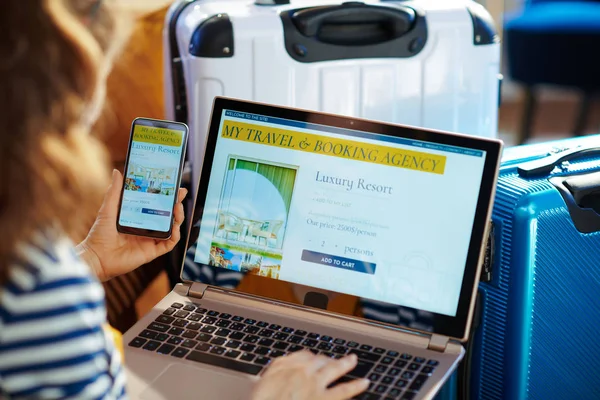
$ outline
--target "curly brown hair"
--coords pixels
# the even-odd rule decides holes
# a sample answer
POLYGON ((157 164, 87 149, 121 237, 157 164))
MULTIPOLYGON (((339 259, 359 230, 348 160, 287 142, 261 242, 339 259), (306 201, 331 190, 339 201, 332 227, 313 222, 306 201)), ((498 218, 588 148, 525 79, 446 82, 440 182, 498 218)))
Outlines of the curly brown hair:
POLYGON ((127 37, 127 25, 125 13, 116 13, 108 0, 7 0, 2 3, 0 15, 0 34, 3 38, 0 44, 0 177, 0 283, 7 278, 10 264, 17 261, 17 245, 28 240, 37 231, 48 228, 55 228, 71 236, 89 222, 98 209, 109 180, 109 170, 103 145, 89 133, 91 125, 98 115, 104 101, 105 82, 115 55, 127 37))

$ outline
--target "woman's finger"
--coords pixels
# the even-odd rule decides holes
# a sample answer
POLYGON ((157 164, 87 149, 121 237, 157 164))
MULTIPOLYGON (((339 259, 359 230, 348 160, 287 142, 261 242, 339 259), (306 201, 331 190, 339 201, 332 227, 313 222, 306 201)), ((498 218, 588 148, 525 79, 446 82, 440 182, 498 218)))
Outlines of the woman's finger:
POLYGON ((339 384, 330 389, 326 393, 326 398, 330 400, 343 400, 347 399, 352 398, 363 392, 367 390, 370 383, 368 379, 358 379, 345 383, 339 384))
POLYGON ((185 216, 184 215, 184 208, 182 203, 177 203, 174 208, 174 223, 176 226, 182 224, 184 220, 185 216))
POLYGON ((319 379, 324 386, 327 386, 341 377, 352 370, 356 366, 357 362, 357 357, 354 353, 350 355, 338 360, 333 360, 325 366, 319 372, 319 379))
POLYGON ((188 190, 185 188, 180 188, 178 191, 178 198, 177 202, 180 203, 184 200, 188 193, 188 190))

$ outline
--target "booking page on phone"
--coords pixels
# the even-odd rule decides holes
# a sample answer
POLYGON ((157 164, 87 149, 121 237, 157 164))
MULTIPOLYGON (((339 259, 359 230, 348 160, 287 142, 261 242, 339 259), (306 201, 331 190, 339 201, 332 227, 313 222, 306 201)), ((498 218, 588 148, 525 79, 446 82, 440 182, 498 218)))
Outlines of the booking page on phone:
POLYGON ((123 198, 119 222, 121 226, 165 232, 169 231, 177 187, 178 172, 184 144, 184 131, 146 126, 135 124, 134 129, 129 159, 125 177, 123 198))

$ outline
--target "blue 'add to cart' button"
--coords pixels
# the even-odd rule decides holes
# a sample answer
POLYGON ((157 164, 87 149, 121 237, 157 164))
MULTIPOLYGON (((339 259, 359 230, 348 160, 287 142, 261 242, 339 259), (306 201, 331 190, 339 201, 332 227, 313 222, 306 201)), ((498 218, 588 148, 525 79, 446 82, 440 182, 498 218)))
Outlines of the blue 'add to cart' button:
POLYGON ((156 215, 163 216, 170 216, 171 213, 169 211, 150 209, 146 208, 142 208, 141 212, 144 214, 156 215))
POLYGON ((334 267, 359 272, 369 274, 375 274, 376 264, 363 261, 316 252, 308 250, 303 250, 301 259, 308 262, 331 266, 334 267))

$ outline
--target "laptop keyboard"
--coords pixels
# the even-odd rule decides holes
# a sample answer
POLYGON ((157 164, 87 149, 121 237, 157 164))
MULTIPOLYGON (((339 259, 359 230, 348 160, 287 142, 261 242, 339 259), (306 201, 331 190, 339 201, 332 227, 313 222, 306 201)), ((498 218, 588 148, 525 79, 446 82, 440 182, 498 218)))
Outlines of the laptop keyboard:
POLYGON ((174 303, 169 307, 130 342, 129 346, 237 371, 254 375, 258 374, 275 358, 304 349, 333 358, 339 358, 352 353, 357 355, 358 363, 354 369, 335 383, 345 382, 358 378, 368 378, 371 382, 368 390, 355 398, 360 400, 413 399, 434 371, 439 362, 433 359, 428 359, 352 341, 311 332, 211 310, 192 304, 174 303))

